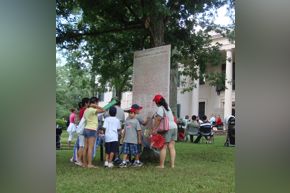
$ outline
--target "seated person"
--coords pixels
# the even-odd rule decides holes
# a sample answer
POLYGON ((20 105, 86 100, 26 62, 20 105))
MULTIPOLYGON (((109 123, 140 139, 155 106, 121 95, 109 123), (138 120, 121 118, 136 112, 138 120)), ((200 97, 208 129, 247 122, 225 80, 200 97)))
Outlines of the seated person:
POLYGON ((223 123, 219 114, 216 118, 216 122, 215 120, 216 124, 217 128, 219 126, 223 126, 223 123))
POLYGON ((213 125, 211 126, 215 126, 216 122, 216 118, 213 113, 211 117, 209 120, 209 122, 213 125))
POLYGON ((190 142, 194 142, 193 141, 194 136, 197 136, 199 131, 200 124, 197 120, 197 116, 193 115, 192 117, 192 121, 188 123, 187 128, 187 134, 190 135, 190 142))
POLYGON ((204 137, 207 141, 207 143, 212 143, 212 138, 214 133, 213 132, 211 123, 207 120, 207 116, 205 115, 203 115, 202 118, 203 123, 200 124, 200 127, 198 136, 194 142, 195 143, 199 143, 200 140, 203 135, 204 137))

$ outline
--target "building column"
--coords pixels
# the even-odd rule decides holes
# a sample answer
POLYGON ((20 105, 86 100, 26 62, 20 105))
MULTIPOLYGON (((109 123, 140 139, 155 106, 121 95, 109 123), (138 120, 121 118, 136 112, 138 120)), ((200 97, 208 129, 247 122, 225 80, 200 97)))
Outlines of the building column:
MULTIPOLYGON (((192 115, 194 115, 198 116, 199 110, 199 79, 200 78, 196 79, 195 78, 194 83, 196 87, 193 88, 192 93, 192 115)), ((199 74, 199 65, 197 69, 197 74, 199 74)))
POLYGON ((230 115, 231 115, 232 107, 232 73, 233 63, 232 54, 232 50, 227 50, 226 53, 226 76, 225 87, 226 87, 225 91, 225 95, 224 112, 224 118, 230 115))

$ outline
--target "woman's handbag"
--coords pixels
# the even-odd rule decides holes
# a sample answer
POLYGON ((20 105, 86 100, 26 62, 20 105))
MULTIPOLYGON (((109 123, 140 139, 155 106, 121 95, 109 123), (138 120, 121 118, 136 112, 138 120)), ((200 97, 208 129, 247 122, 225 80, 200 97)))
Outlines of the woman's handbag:
POLYGON ((158 126, 156 129, 157 133, 164 133, 168 131, 169 129, 169 120, 168 116, 166 116, 164 108, 163 109, 163 117, 162 117, 158 126))
POLYGON ((76 129, 76 133, 80 135, 82 135, 85 127, 85 124, 86 122, 84 117, 83 116, 79 123, 76 129))

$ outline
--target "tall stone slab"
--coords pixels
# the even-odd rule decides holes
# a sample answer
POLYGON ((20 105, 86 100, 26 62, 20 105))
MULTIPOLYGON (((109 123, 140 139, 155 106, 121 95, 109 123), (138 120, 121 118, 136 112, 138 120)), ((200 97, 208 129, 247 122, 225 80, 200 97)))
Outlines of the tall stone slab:
POLYGON ((157 47, 140 51, 136 51, 134 54, 133 75, 133 97, 132 102, 141 105, 143 108, 140 115, 147 116, 151 116, 157 109, 155 104, 152 100, 154 96, 158 93, 165 97, 166 100, 169 104, 170 98, 170 65, 171 49, 171 45, 164 45, 166 46, 157 47))

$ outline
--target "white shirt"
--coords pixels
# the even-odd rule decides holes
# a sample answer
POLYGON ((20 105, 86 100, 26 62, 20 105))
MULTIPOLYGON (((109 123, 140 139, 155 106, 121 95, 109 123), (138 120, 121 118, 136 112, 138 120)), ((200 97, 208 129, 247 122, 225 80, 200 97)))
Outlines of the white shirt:
POLYGON ((105 118, 103 125, 104 128, 106 129, 105 134, 105 142, 109 142, 118 141, 118 129, 122 129, 121 128, 120 120, 115 117, 110 117, 112 116, 105 118))
POLYGON ((215 123, 215 117, 214 116, 210 118, 210 119, 209 121, 212 125, 214 121, 215 123))

